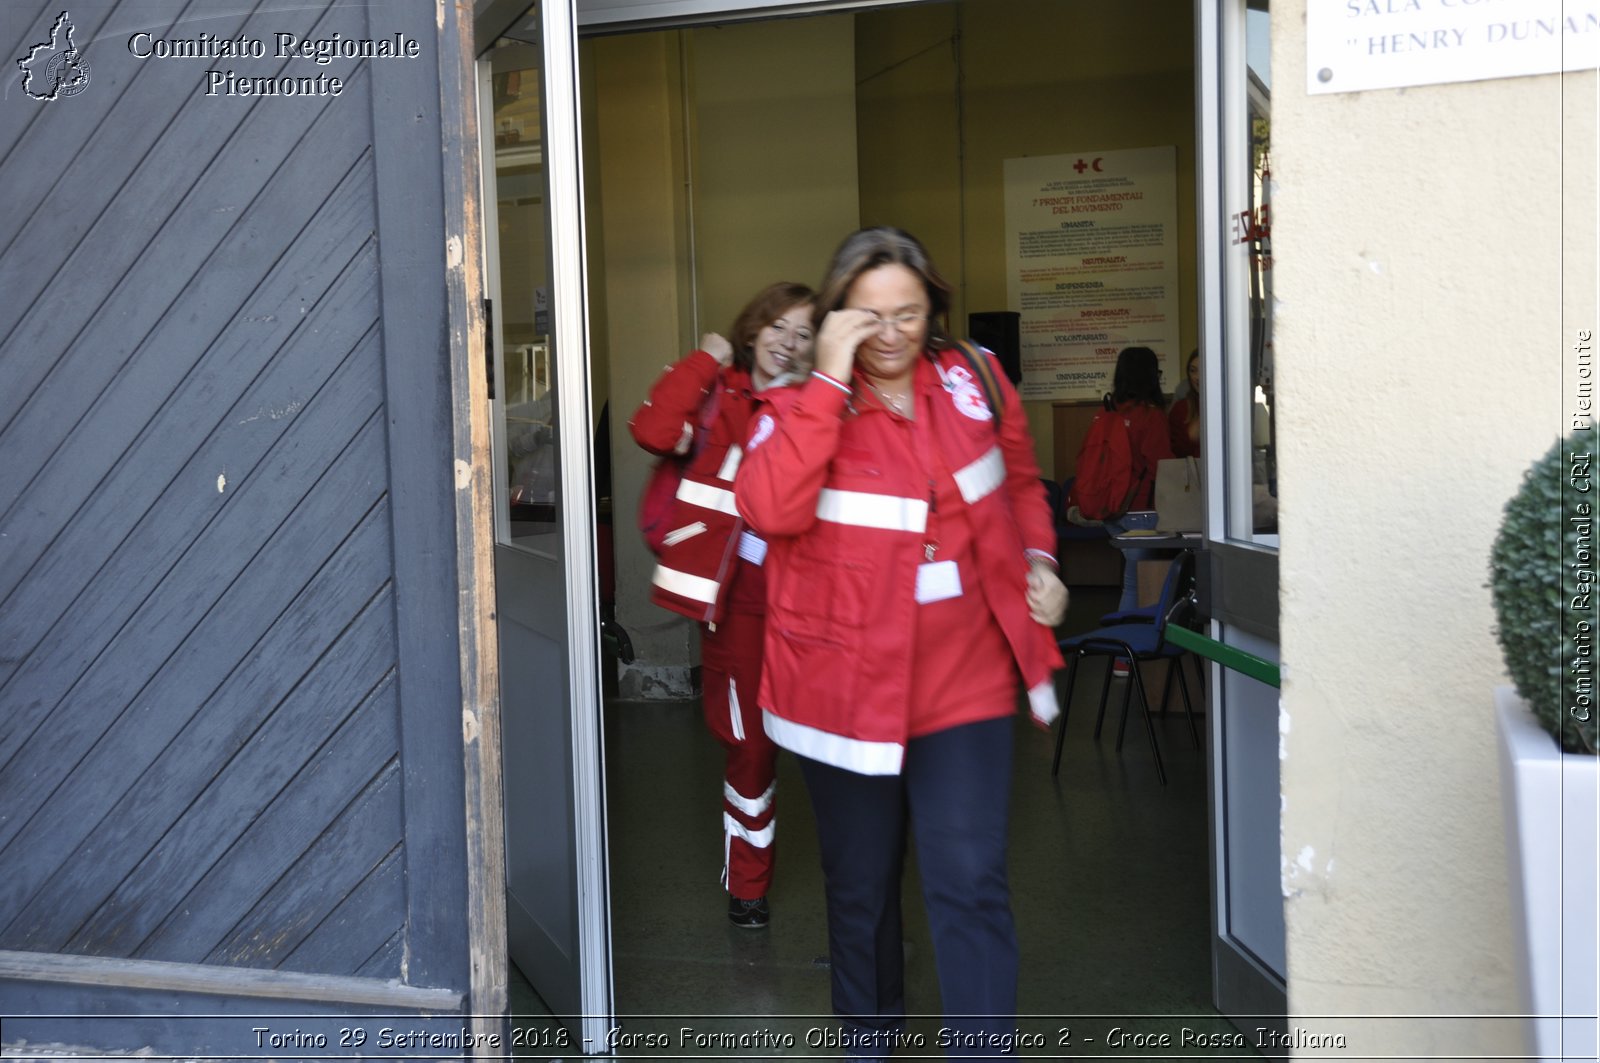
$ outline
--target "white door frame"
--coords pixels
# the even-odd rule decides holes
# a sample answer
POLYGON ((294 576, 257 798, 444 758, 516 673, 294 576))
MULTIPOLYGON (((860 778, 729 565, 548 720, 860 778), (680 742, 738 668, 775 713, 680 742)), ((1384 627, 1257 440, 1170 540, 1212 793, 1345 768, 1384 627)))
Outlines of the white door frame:
MULTIPOLYGON (((1249 200, 1246 29, 1247 0, 1195 0, 1196 54, 1197 237, 1202 388, 1209 414, 1203 425, 1211 637, 1270 660, 1277 660, 1277 538, 1253 533, 1251 501, 1251 391, 1239 383, 1249 377, 1248 320, 1241 306, 1248 303, 1247 248, 1230 240, 1229 216, 1249 200)), ((1265 956, 1282 953, 1282 926, 1241 926, 1236 922, 1235 894, 1278 893, 1278 832, 1242 829, 1268 813, 1277 820, 1277 691, 1212 662, 1207 674, 1208 770, 1212 865, 1213 1003, 1223 1014, 1259 1025, 1281 1026, 1287 1011, 1287 972, 1265 956)))
MULTIPOLYGON (((605 1051, 607 1033, 615 1024, 604 774, 598 568, 594 519, 587 294, 575 0, 539 0, 537 29, 528 35, 540 42, 542 111, 541 146, 550 273, 548 279, 556 424, 561 434, 556 457, 561 496, 558 506, 559 556, 540 560, 559 565, 564 583, 567 702, 569 708, 573 877, 576 883, 575 928, 578 993, 577 1050, 589 1054, 605 1051)), ((501 308, 492 111, 485 85, 490 60, 478 59, 486 233, 482 246, 491 304, 501 308)), ((505 511, 498 498, 507 483, 506 440, 495 438, 493 463, 497 494, 493 512, 497 552, 537 553, 511 543, 505 511)), ((503 310, 494 316, 495 377, 504 382, 503 310)), ((498 433, 505 396, 501 387, 495 393, 495 428, 498 433)), ((494 41, 475 40, 481 56, 494 41)), ((528 813, 508 807, 508 816, 528 813)), ((508 762, 507 773, 520 768, 508 762)))
POLYGON ((549 278, 555 367, 558 379, 558 422, 565 426, 560 455, 561 479, 566 504, 560 506, 566 562, 570 695, 576 710, 572 714, 576 829, 579 937, 582 945, 583 1036, 587 1050, 600 1051, 612 1020, 614 998, 611 960, 609 870, 607 862, 597 541, 592 500, 594 479, 592 449, 587 274, 584 234, 583 163, 579 93, 576 0, 541 0, 545 100, 544 163, 547 176, 547 221, 554 267, 549 278))

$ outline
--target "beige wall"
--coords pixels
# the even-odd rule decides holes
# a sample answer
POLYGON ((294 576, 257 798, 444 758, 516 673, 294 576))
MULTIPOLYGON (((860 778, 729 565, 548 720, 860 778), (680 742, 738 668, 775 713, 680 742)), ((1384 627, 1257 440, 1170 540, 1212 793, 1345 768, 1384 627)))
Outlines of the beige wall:
MULTIPOLYGON (((1487 556, 1503 504, 1528 464, 1551 444, 1562 427, 1562 364, 1578 316, 1594 327, 1594 75, 1536 77, 1313 97, 1305 92, 1304 2, 1273 4, 1274 231, 1281 521, 1283 871, 1291 1007, 1296 1014, 1491 1014, 1517 1011, 1491 693, 1504 678, 1487 591, 1487 556), (1563 246, 1567 248, 1568 325, 1563 329, 1563 246), (1563 159, 1569 164, 1563 221, 1563 159)), ((1385 1023, 1373 1032, 1378 1055, 1524 1052, 1519 1027, 1509 1019, 1385 1023)))
POLYGON ((864 13, 858 17, 856 57, 861 218, 863 226, 892 225, 912 233, 924 243, 936 265, 956 289, 951 326, 965 321, 961 267, 963 262, 960 103, 956 37, 959 7, 951 3, 864 13))
POLYGON ((673 696, 689 693, 689 667, 697 658, 695 625, 648 602, 653 560, 637 534, 637 503, 654 459, 633 444, 626 423, 664 367, 692 349, 702 331, 725 331, 751 294, 777 279, 815 283, 839 239, 858 225, 855 161, 853 19, 838 17, 600 38, 585 42, 586 133, 589 242, 604 258, 603 276, 592 271, 593 362, 606 366, 612 409, 613 508, 618 620, 632 638, 638 659, 621 678, 623 696, 673 696))
POLYGON ((691 181, 697 304, 701 331, 725 332, 752 295, 771 281, 788 280, 816 286, 838 241, 858 226, 854 16, 835 16, 696 29, 688 34, 691 77, 693 170, 691 181))
POLYGON ((639 661, 622 685, 624 694, 679 695, 689 692, 687 663, 693 650, 694 625, 647 603, 653 561, 637 535, 637 501, 652 462, 628 435, 627 420, 664 364, 673 360, 688 331, 689 258, 684 227, 682 123, 678 34, 607 37, 585 43, 582 55, 594 92, 585 102, 594 136, 585 146, 589 244, 600 248, 606 267, 591 293, 592 361, 608 366, 611 408, 614 544, 618 620, 631 637, 639 661))
MULTIPOLYGON (((961 3, 862 14, 858 26, 862 224, 895 224, 919 236, 956 290, 951 327, 964 334, 967 311, 1018 309, 1008 305, 1003 169, 1006 158, 1176 145, 1180 350, 1163 352, 1176 365, 1198 338, 1194 176, 1195 140, 1192 4, 1175 0, 1134 5, 1085 0, 971 0, 961 3)), ((1056 475, 1049 403, 1028 403, 1037 454, 1044 473, 1056 475)))

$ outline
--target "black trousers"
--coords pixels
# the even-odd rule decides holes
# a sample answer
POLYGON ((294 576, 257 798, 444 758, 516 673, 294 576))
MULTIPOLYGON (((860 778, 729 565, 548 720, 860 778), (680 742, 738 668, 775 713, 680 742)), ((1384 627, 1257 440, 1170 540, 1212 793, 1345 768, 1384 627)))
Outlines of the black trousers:
POLYGON ((955 727, 909 742, 899 776, 866 776, 804 758, 799 761, 815 813, 825 879, 832 978, 832 1005, 846 1032, 860 1036, 863 1046, 852 1054, 864 1058, 887 1056, 889 1051, 864 1047, 884 1043, 904 1027, 905 1005, 900 888, 908 825, 915 841, 925 906, 934 944, 945 1026, 955 1036, 949 1056, 997 1056, 999 1036, 1015 1030, 1019 946, 1010 908, 1006 864, 1013 721, 1008 717, 955 727))

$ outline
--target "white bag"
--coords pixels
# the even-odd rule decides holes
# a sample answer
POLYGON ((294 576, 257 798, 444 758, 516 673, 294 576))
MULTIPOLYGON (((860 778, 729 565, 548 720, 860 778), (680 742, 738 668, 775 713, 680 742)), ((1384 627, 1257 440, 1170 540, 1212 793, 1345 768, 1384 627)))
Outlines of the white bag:
POLYGON ((1196 532, 1202 530, 1205 496, 1198 463, 1194 457, 1161 460, 1158 464, 1154 490, 1154 507, 1158 514, 1156 529, 1165 532, 1196 532))

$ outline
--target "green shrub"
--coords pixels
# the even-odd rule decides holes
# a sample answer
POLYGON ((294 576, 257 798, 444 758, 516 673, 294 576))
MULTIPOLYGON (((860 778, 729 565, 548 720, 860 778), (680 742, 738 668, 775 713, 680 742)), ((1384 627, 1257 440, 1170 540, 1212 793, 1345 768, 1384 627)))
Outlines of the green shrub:
POLYGON ((1529 469, 1518 492, 1506 505, 1504 519, 1491 553, 1491 587, 1498 624, 1496 633, 1515 686, 1542 725, 1567 752, 1596 753, 1596 674, 1597 598, 1594 593, 1596 508, 1600 505, 1600 479, 1589 469, 1594 453, 1593 431, 1576 432, 1558 443, 1529 469))

